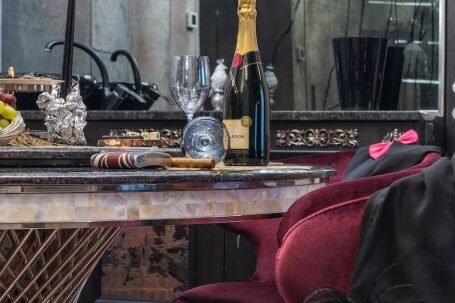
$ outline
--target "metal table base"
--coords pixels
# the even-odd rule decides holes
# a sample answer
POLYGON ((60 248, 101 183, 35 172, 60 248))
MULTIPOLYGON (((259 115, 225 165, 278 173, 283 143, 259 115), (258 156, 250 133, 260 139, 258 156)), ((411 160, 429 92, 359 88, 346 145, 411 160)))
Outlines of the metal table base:
POLYGON ((119 233, 121 228, 98 228, 94 229, 80 228, 78 229, 34 229, 4 230, 0 231, 0 302, 10 303, 29 302, 38 302, 42 303, 49 302, 70 303, 77 302, 80 293, 86 281, 107 248, 119 233))

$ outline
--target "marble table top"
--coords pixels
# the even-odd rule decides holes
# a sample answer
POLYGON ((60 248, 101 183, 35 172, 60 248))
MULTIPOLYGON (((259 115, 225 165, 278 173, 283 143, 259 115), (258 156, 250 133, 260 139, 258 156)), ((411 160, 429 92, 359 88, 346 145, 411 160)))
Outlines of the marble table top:
POLYGON ((0 159, 4 160, 7 159, 16 159, 27 160, 34 159, 38 160, 55 159, 61 159, 65 160, 90 158, 93 155, 101 152, 120 151, 137 151, 141 152, 148 151, 156 151, 168 153, 174 156, 179 156, 183 153, 180 149, 149 148, 151 147, 143 148, 133 148, 129 147, 121 148, 117 148, 86 146, 79 147, 75 146, 67 147, 7 147, 0 147, 0 159))
POLYGON ((272 187, 275 182, 276 184, 311 180, 315 183, 325 182, 328 178, 336 173, 333 169, 326 167, 314 167, 277 165, 269 168, 249 168, 225 167, 212 170, 180 170, 176 169, 168 170, 163 169, 155 170, 151 169, 139 170, 101 170, 90 168, 0 168, 0 185, 19 185, 23 186, 38 185, 60 186, 65 185, 152 185, 159 187, 163 185, 163 189, 190 189, 224 188, 223 184, 231 185, 237 184, 236 188, 250 188, 250 183, 269 182, 263 187, 272 187), (176 185, 173 188, 169 185, 176 185))
POLYGON ((102 152, 117 151, 133 151, 144 152, 155 151, 167 153, 176 157, 182 156, 182 152, 180 149, 170 148, 133 148, 129 147, 121 148, 97 147, 88 146, 80 147, 0 147, 0 167, 54 167, 58 166, 63 167, 73 167, 77 166, 82 167, 90 167, 90 159, 92 155, 102 152))
POLYGON ((124 170, 112 171, 87 168, 26 168, 0 168, 0 229, 23 228, 59 228, 117 226, 134 226, 154 224, 179 224, 216 223, 274 216, 284 213, 299 197, 322 186, 336 171, 327 167, 313 167, 276 165, 268 168, 232 168, 224 167, 213 170, 124 170))

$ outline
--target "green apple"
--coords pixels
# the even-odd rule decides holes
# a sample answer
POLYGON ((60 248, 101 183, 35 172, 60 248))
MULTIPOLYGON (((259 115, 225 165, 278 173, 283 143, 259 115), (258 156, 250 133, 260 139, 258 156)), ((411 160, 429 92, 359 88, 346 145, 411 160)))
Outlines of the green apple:
POLYGON ((10 124, 10 122, 8 120, 4 119, 0 119, 0 128, 3 129, 9 126, 10 124))
POLYGON ((5 105, 5 107, 1 113, 0 111, 0 115, 4 118, 8 120, 12 121, 16 118, 17 114, 16 110, 12 107, 8 105, 5 105))

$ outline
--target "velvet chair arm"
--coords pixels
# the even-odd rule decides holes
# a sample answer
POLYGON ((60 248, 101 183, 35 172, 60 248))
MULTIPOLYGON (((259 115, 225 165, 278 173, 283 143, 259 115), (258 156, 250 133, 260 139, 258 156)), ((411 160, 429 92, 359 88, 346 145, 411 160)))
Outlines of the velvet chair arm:
POLYGON ((356 253, 361 227, 363 211, 367 199, 363 198, 334 206, 318 212, 302 220, 292 227, 286 235, 276 258, 276 281, 279 292, 287 303, 302 303, 305 298, 316 290, 324 288, 332 288, 342 292, 347 291, 355 263, 356 253))

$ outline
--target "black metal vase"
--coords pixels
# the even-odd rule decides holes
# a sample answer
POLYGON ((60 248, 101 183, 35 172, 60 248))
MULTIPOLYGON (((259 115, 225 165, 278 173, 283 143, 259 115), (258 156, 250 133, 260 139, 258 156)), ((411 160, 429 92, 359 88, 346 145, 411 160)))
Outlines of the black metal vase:
POLYGON ((381 99, 379 103, 379 110, 397 110, 399 101, 402 82, 403 77, 404 59, 404 47, 398 46, 389 46, 388 48, 386 61, 385 66, 384 78, 382 88, 381 99))
POLYGON ((344 37, 333 39, 333 44, 341 110, 378 110, 381 96, 384 74, 384 70, 387 53, 388 39, 384 38, 362 37, 344 37))

